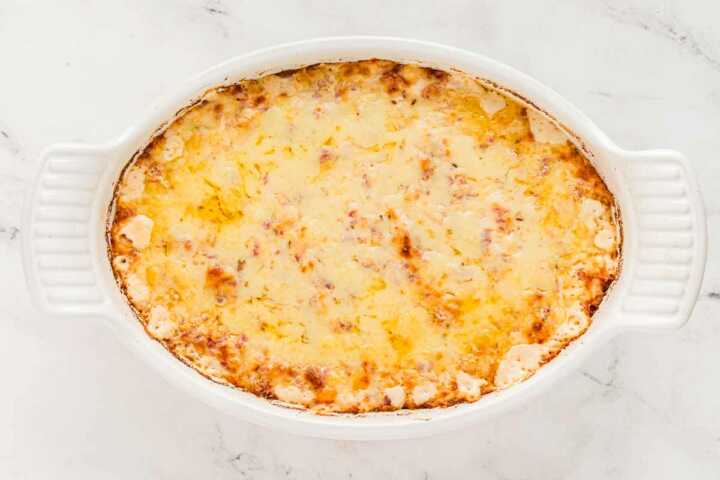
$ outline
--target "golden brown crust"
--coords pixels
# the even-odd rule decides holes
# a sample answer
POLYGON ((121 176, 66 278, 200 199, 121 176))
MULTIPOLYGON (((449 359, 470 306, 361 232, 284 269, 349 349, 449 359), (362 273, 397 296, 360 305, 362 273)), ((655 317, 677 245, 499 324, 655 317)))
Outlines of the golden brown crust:
POLYGON ((621 241, 612 196, 595 170, 576 148, 519 103, 462 74, 375 60, 359 62, 314 65, 212 90, 161 133, 125 168, 115 193, 114 214, 108 232, 109 253, 116 279, 147 331, 184 362, 210 378, 259 395, 324 412, 356 412, 449 406, 523 380, 583 332, 618 272, 621 241))

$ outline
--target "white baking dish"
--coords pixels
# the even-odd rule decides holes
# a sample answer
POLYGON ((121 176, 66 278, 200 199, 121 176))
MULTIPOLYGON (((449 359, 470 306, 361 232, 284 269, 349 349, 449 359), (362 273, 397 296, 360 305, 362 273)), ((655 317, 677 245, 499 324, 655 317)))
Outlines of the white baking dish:
POLYGON ((103 145, 58 144, 45 151, 41 169, 24 212, 23 257, 29 287, 37 306, 47 313, 73 317, 88 315, 102 318, 147 362, 172 381, 186 388, 208 403, 246 420, 312 436, 354 439, 380 439, 425 435, 467 424, 513 406, 548 385, 562 373, 576 367, 583 356, 619 332, 640 328, 651 330, 674 328, 686 323, 696 299, 702 279, 706 253, 706 227, 701 197, 694 177, 683 154, 662 150, 631 152, 618 148, 583 114, 551 90, 532 79, 494 60, 466 51, 430 43, 395 38, 345 37, 304 41, 259 51, 224 62, 184 84, 177 92, 151 108, 147 115, 117 140, 103 145), (305 411, 287 408, 244 392, 212 382, 179 361, 144 332, 115 284, 106 252, 105 228, 114 185, 123 166, 158 130, 208 88, 287 69, 320 62, 359 60, 381 58, 445 69, 458 69, 489 81, 541 109, 571 133, 614 193, 621 214, 624 241, 622 272, 594 316, 591 329, 528 380, 506 390, 488 394, 475 403, 448 408, 362 415, 319 416, 305 411))

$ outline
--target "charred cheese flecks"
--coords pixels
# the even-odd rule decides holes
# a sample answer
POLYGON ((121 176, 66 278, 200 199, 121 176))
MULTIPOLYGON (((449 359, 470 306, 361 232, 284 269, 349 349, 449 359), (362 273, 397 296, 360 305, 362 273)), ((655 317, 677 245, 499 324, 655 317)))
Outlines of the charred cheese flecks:
POLYGON ((270 75, 209 91, 132 159, 118 182, 108 234, 111 260, 116 279, 147 331, 177 357, 211 379, 266 397, 321 412, 355 412, 435 407, 477 400, 485 393, 523 381, 588 328, 592 315, 618 272, 621 242, 612 196, 592 166, 547 117, 468 75, 376 60, 321 65, 270 75))

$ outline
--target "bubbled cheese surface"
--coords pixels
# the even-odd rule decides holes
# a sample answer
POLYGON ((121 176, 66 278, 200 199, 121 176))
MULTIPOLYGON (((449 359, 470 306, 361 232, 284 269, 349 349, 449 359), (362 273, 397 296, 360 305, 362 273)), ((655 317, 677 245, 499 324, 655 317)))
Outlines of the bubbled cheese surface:
POLYGON ((212 379, 267 397, 324 412, 354 412, 442 406, 479 399, 485 393, 525 379, 587 329, 592 315, 618 270, 620 241, 611 195, 593 168, 549 120, 468 76, 378 60, 353 63, 325 64, 247 81, 208 92, 132 160, 119 181, 108 239, 115 276, 147 331, 180 359, 212 379))

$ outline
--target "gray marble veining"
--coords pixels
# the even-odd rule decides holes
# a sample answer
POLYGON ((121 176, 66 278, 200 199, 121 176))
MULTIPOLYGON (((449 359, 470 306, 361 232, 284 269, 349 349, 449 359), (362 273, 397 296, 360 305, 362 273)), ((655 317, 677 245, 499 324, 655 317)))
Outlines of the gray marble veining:
POLYGON ((92 3, 70 0, 39 3, 8 1, 0 5, 0 86, 0 343, 2 390, 0 397, 0 478, 16 479, 179 479, 482 478, 503 480, 542 479, 707 479, 720 477, 720 381, 716 367, 720 362, 720 254, 716 241, 720 236, 720 43, 719 2, 574 0, 530 2, 471 1, 351 2, 172 0, 92 3), (709 215, 709 259, 701 297, 690 321, 682 330, 656 335, 626 334, 597 351, 581 369, 517 410, 450 434, 416 440, 363 443, 301 438, 247 424, 214 411, 166 383, 121 346, 101 321, 46 318, 32 308, 24 285, 19 246, 22 197, 37 171, 40 150, 57 141, 103 142, 118 135, 158 97, 185 78, 224 59, 261 47, 302 38, 344 34, 383 34, 439 41, 478 51, 530 73, 579 106, 619 144, 629 148, 671 147, 688 154, 699 177, 709 215))

